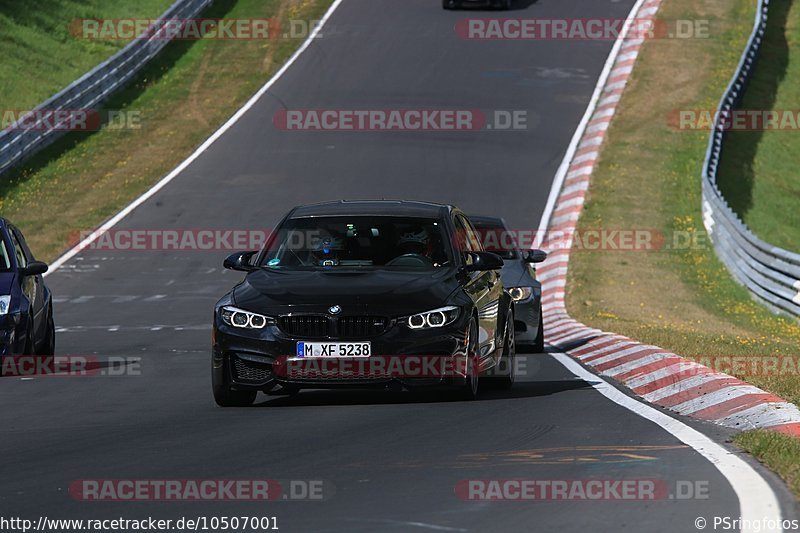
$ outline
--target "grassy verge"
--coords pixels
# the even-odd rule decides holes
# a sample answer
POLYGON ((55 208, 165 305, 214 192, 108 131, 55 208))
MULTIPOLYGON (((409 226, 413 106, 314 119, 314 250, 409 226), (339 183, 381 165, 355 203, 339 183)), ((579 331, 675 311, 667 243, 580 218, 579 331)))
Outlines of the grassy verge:
POLYGON ((35 2, 12 0, 0 0, 0 71, 0 109, 24 110, 31 109, 110 56, 124 46, 126 42, 115 40, 91 40, 79 39, 69 33, 69 24, 76 19, 85 19, 158 17, 174 0, 83 0, 39 0, 35 2))
POLYGON ((796 494, 800 494, 800 463, 796 460, 800 455, 800 439, 794 438, 774 432, 760 430, 743 433, 736 439, 737 443, 749 451, 774 470, 778 471, 787 482, 792 491, 796 494))
MULTIPOLYGON (((772 244, 794 251, 800 251, 800 175, 797 171, 795 154, 800 153, 800 132, 797 128, 788 130, 770 130, 762 132, 731 132, 721 161, 719 182, 722 190, 732 207, 758 236, 772 244)), ((796 53, 800 48, 800 2, 785 2, 771 3, 768 30, 764 40, 763 49, 752 80, 748 87, 741 107, 745 109, 786 111, 797 110, 797 104, 800 99, 800 59, 796 53)))
MULTIPOLYGON (((240 107, 280 66, 301 43, 299 39, 269 40, 215 40, 183 41, 172 43, 139 75, 135 82, 107 103, 107 108, 140 113, 141 129, 122 129, 106 128, 94 133, 69 134, 13 172, 4 176, 0 186, 0 212, 21 227, 37 256, 49 261, 64 251, 79 230, 91 229, 118 211, 172 169, 240 107)), ((248 18, 252 17, 311 20, 320 19, 331 0, 220 0, 203 14, 208 17, 248 18)))
MULTIPOLYGON (((703 237, 705 233, 701 218, 700 172, 709 132, 675 130, 667 124, 675 110, 714 109, 732 74, 753 24, 755 4, 754 0, 665 0, 659 16, 668 19, 700 19, 712 21, 710 39, 666 39, 647 42, 611 127, 578 229, 616 228, 660 230, 670 242, 676 231, 703 237)), ((699 239, 696 246, 672 247, 650 252, 581 251, 572 254, 568 284, 567 305, 573 317, 593 326, 618 333, 698 359, 719 356, 797 355, 800 342, 800 325, 793 320, 773 315, 751 299, 748 293, 734 282, 705 239, 699 239)), ((800 404, 800 379, 796 372, 757 375, 743 371, 734 375, 800 404)), ((760 432, 739 441, 784 476, 790 476, 780 461, 760 452, 767 438, 760 432)), ((780 455, 787 463, 800 461, 799 447, 785 447, 780 455)))

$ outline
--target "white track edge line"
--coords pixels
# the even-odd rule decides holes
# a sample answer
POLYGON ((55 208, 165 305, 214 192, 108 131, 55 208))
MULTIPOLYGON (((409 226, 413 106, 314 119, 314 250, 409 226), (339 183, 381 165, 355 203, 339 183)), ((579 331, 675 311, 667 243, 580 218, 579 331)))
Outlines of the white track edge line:
MULTIPOLYGON (((549 353, 572 373, 589 384, 601 394, 613 402, 654 423, 693 449, 713 464, 731 485, 740 502, 740 517, 745 524, 753 524, 755 528, 741 529, 742 533, 755 533, 762 530, 757 529, 764 521, 774 520, 780 525, 781 517, 781 511, 776 495, 766 480, 750 465, 734 453, 725 449, 705 435, 682 422, 622 392, 612 385, 583 367, 569 356, 563 353, 549 353)), ((774 532, 783 532, 782 526, 779 526, 774 532)), ((704 516, 709 521, 713 520, 713 516, 704 516)))
POLYGON ((51 274, 93 242, 104 232, 110 229, 179 175, 242 117, 283 75, 289 68, 311 44, 343 0, 334 0, 320 21, 303 43, 282 66, 243 106, 209 137, 187 158, 149 189, 120 211, 97 228, 89 235, 52 262, 44 276, 51 274))

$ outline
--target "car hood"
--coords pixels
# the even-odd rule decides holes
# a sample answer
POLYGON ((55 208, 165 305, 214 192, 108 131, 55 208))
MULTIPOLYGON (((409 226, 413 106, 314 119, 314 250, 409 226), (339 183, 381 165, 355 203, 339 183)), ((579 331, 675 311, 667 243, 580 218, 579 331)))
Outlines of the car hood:
POLYGON ((439 271, 424 272, 376 270, 368 271, 273 271, 261 270, 250 273, 233 291, 234 305, 256 312, 267 314, 282 314, 292 312, 327 312, 328 308, 335 305, 341 306, 344 315, 365 313, 392 316, 411 314, 445 305, 449 297, 460 286, 453 270, 443 269, 439 271))
POLYGON ((503 283, 506 288, 521 286, 531 286, 532 280, 527 268, 527 263, 518 259, 512 260, 505 260, 501 272, 501 276, 503 283))

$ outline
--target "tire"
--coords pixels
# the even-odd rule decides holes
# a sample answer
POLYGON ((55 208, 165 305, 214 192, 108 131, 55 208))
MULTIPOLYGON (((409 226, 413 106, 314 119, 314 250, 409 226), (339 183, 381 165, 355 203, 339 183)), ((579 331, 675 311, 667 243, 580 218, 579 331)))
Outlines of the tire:
POLYGON ((498 10, 510 10, 512 6, 512 0, 495 0, 491 3, 493 3, 493 7, 498 10))
MULTIPOLYGON (((228 366, 224 360, 223 367, 222 379, 218 381, 212 368, 212 387, 214 399, 218 406, 223 407, 244 407, 252 405, 257 395, 257 391, 238 391, 230 389, 230 382, 228 374, 228 366)), ((212 366, 213 364, 213 356, 212 358, 212 366)))
POLYGON ((47 332, 46 336, 43 340, 43 347, 37 353, 41 355, 47 356, 55 354, 55 330, 52 306, 49 310, 49 315, 47 325, 47 332))
POLYGON ((500 361, 494 370, 496 374, 491 378, 490 382, 493 388, 508 390, 513 387, 515 380, 515 368, 516 346, 514 325, 512 313, 509 311, 507 317, 505 328, 506 332, 504 342, 503 353, 500 361))
POLYGON ((533 345, 534 353, 543 353, 545 349, 544 344, 544 333, 543 322, 542 309, 540 304, 539 311, 539 321, 537 335, 536 339, 533 345))
POLYGON ((479 391, 479 383, 480 373, 478 364, 479 360, 477 350, 477 343, 478 335, 476 322, 473 320, 470 325, 468 342, 467 343, 467 366, 465 383, 461 387, 458 392, 458 397, 463 400, 470 401, 477 399, 479 391))
POLYGON ((456 9, 458 6, 458 2, 455 0, 442 0, 442 5, 443 9, 452 10, 452 9, 456 9))
POLYGON ((36 355, 35 346, 35 342, 33 326, 33 320, 30 316, 28 320, 28 325, 26 331, 26 336, 25 343, 23 347, 22 355, 36 355))

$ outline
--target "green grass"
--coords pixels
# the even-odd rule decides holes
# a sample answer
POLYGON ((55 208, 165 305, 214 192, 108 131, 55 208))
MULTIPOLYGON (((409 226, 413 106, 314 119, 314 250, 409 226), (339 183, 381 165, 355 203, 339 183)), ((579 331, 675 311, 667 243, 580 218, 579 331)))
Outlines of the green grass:
MULTIPOLYGON (((800 172, 797 167, 800 150, 800 129, 788 130, 770 130, 762 132, 730 132, 722 159, 718 181, 723 192, 732 207, 758 236, 770 243, 800 253, 800 172)), ((797 110, 800 99, 800 2, 786 1, 771 3, 768 29, 758 63, 741 105, 742 109, 771 110, 797 110)))
POLYGON ((116 52, 127 43, 121 41, 80 39, 70 34, 69 26, 72 21, 83 18, 123 18, 156 17, 162 13, 172 4, 172 0, 0 0, 0 108, 4 110, 22 110, 31 109, 116 52))
POLYGON ((734 442, 746 449, 763 463, 780 473, 795 494, 800 494, 800 463, 797 459, 800 455, 800 439, 770 431, 759 430, 742 433, 735 437, 734 442))
MULTIPOLYGON (((752 28, 755 6, 754 0, 665 0, 658 17, 669 19, 711 19, 713 31, 710 39, 660 40, 646 42, 612 124, 592 181, 579 229, 615 228, 656 229, 670 235, 677 230, 705 236, 701 213, 701 169, 708 138, 708 131, 675 131, 666 119, 677 110, 714 109, 727 85, 752 28)), ((567 287, 567 307, 573 317, 591 326, 618 333, 689 357, 797 355, 800 344, 800 325, 793 319, 774 315, 752 299, 747 291, 734 281, 709 244, 683 249, 664 249, 652 252, 579 251, 571 255, 567 287)), ((800 403, 800 375, 767 376, 742 374, 736 376, 796 403, 800 403)), ((792 475, 784 469, 784 464, 762 453, 764 443, 775 437, 760 432, 740 442, 787 479, 792 475)), ((786 447, 790 460, 800 464, 800 447, 786 447)))

